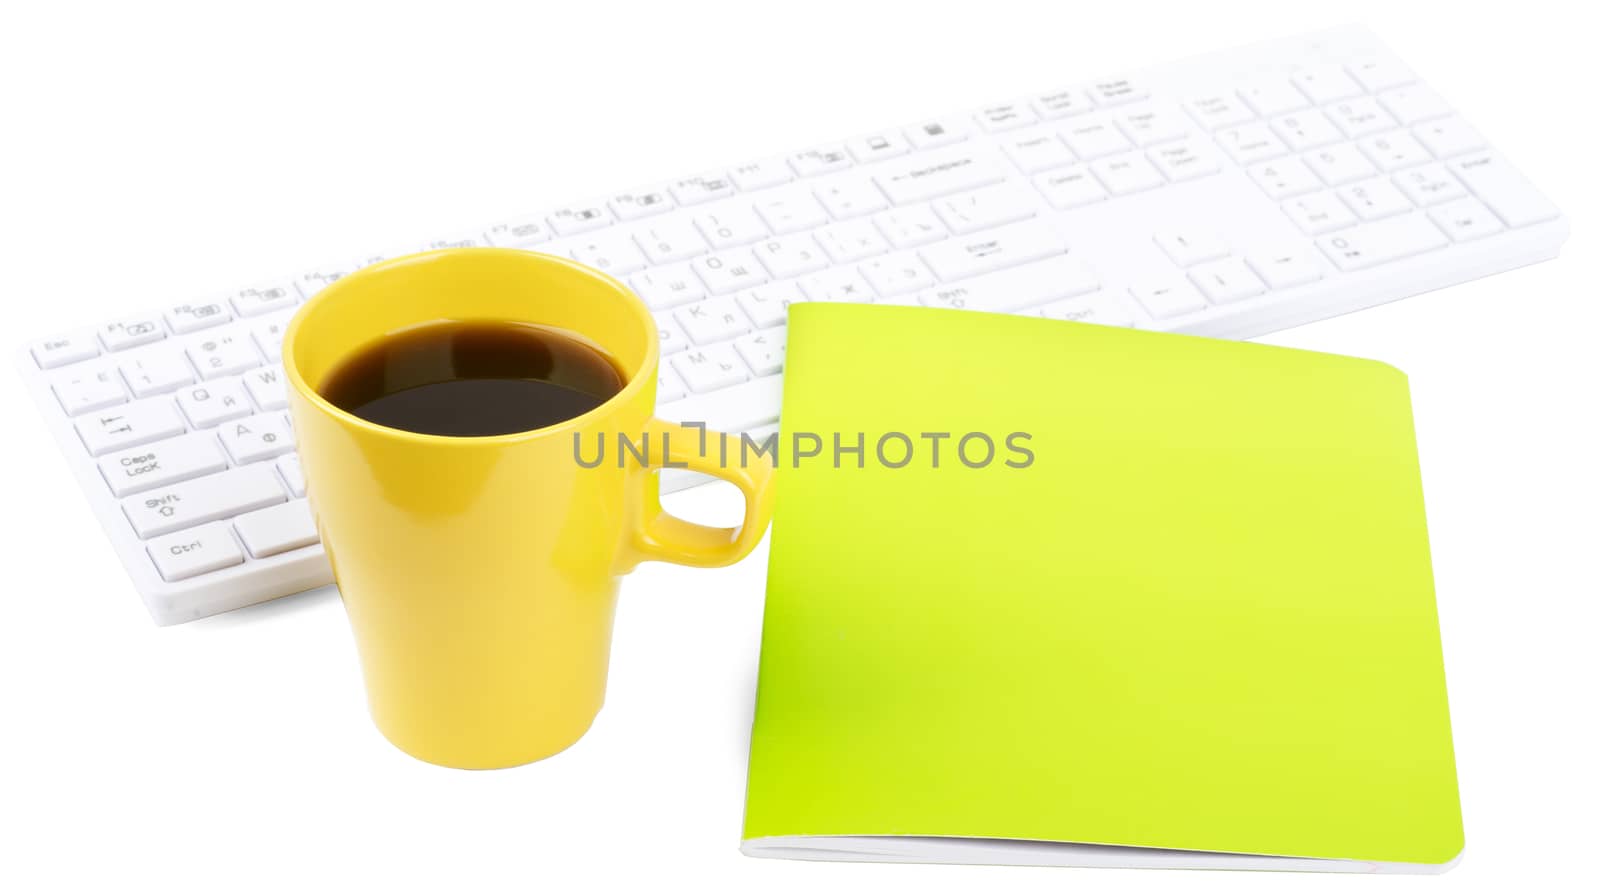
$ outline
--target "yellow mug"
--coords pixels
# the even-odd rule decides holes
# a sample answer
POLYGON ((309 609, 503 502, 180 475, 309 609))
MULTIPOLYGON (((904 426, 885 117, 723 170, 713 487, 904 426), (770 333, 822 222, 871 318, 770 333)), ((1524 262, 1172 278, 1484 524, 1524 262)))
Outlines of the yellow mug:
POLYGON ((459 249, 412 255, 373 266, 340 279, 313 297, 294 316, 282 341, 290 407, 313 512, 357 640, 373 721, 396 747, 424 761, 461 768, 496 768, 539 760, 572 745, 589 728, 603 701, 618 580, 641 561, 656 560, 719 567, 740 560, 756 546, 772 514, 770 465, 722 466, 717 435, 654 418, 659 352, 656 326, 645 305, 618 281, 564 259, 515 250, 459 249), (439 320, 531 322, 566 330, 604 349, 628 379, 623 390, 594 410, 553 426, 506 435, 471 437, 426 435, 373 425, 327 402, 318 391, 344 360, 391 332, 439 320), (717 528, 691 523, 662 511, 657 469, 682 466, 731 481, 744 492, 744 517, 739 527, 717 528), (589 468, 580 463, 575 436, 584 439, 584 461, 590 464, 596 435, 616 449, 619 435, 631 440, 635 450, 589 468))

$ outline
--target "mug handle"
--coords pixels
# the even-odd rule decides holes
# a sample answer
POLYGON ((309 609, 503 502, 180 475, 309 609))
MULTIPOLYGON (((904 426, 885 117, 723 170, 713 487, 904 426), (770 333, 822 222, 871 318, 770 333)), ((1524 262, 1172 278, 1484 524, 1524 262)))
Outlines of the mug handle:
POLYGON ((735 484, 743 494, 745 509, 742 523, 736 527, 713 527, 684 520, 665 511, 659 501, 658 477, 652 472, 645 475, 646 494, 632 540, 633 563, 652 560, 706 568, 731 565, 749 554, 758 544, 772 516, 774 467, 759 456, 748 462, 742 461, 741 441, 735 436, 698 427, 690 427, 653 417, 645 424, 648 471, 670 468, 700 472, 735 484))

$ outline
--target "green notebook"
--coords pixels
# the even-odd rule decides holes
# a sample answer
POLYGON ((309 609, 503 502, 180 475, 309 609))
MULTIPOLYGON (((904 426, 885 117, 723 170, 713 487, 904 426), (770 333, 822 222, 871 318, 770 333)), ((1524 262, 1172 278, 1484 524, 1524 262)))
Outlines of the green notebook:
POLYGON ((891 306, 802 304, 790 309, 778 486, 742 849, 749 855, 813 859, 1382 871, 1442 871, 1460 855, 1463 839, 1437 618, 1407 383, 1402 373, 1379 362, 1267 346, 1013 316, 891 306))

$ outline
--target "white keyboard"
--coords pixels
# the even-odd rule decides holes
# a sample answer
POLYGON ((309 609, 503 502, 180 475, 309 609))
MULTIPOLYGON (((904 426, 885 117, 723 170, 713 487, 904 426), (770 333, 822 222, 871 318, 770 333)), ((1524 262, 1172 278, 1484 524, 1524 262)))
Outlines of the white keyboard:
MULTIPOLYGON (((1229 337, 1248 337, 1378 304, 1555 256, 1568 230, 1559 212, 1441 97, 1362 29, 1346 28, 1087 82, 578 203, 390 253, 489 244, 569 256, 628 281, 656 313, 663 344, 659 412, 729 431, 763 431, 777 422, 787 303, 798 301, 867 301, 1004 312, 1229 337)), ((36 341, 19 358, 49 425, 158 624, 176 623, 328 583, 331 578, 306 502, 285 405, 279 346, 284 325, 300 303, 331 280, 382 257, 370 256, 36 341)))

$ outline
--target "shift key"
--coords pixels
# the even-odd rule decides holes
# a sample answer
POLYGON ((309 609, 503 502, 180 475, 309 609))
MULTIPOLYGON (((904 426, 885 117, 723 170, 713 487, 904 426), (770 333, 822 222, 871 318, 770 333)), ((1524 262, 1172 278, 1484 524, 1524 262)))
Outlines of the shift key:
POLYGON ((136 533, 142 540, 287 501, 286 494, 270 463, 236 469, 180 483, 125 499, 122 503, 124 511, 136 533))

